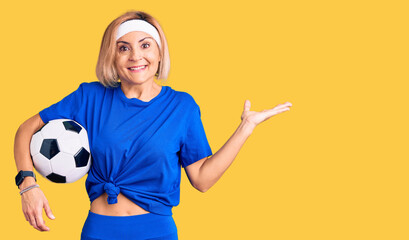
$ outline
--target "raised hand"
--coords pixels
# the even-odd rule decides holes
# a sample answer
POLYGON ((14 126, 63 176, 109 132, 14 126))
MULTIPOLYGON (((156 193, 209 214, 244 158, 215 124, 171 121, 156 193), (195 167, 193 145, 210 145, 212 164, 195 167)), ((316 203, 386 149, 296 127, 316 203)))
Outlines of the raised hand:
POLYGON ((254 111, 250 111, 251 104, 249 100, 246 100, 244 106, 244 110, 241 116, 242 123, 243 122, 245 122, 249 124, 254 128, 259 124, 264 121, 272 117, 273 116, 286 111, 289 111, 292 104, 289 102, 283 103, 285 104, 280 104, 271 109, 263 110, 259 112, 254 111))

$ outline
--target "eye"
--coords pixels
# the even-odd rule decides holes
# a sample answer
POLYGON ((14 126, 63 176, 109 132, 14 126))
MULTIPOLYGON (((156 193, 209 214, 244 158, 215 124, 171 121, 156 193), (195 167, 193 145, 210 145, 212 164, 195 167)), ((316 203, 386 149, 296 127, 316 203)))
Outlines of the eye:
POLYGON ((150 47, 150 44, 148 43, 144 43, 140 46, 142 46, 142 48, 146 48, 150 47))
POLYGON ((124 46, 121 46, 119 47, 119 51, 122 51, 120 52, 128 50, 128 47, 124 46))

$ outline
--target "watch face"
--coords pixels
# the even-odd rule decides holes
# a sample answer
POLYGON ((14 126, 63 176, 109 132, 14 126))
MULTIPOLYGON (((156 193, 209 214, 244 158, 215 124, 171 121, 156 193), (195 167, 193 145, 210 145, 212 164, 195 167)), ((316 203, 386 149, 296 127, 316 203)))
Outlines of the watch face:
POLYGON ((23 171, 20 171, 17 175, 15 179, 17 187, 18 186, 21 184, 21 183, 23 179, 22 174, 23 176, 23 171))
POLYGON ((36 181, 35 175, 34 172, 30 171, 23 171, 21 170, 17 175, 15 179, 17 187, 18 186, 23 182, 23 181, 26 176, 30 176, 34 177, 35 181, 36 181))

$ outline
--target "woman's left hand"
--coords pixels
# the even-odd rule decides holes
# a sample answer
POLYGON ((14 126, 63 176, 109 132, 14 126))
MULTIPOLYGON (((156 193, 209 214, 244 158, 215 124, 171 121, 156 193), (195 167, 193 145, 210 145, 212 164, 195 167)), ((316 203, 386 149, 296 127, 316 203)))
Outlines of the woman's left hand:
POLYGON ((289 102, 283 103, 285 104, 280 104, 271 109, 264 110, 260 112, 252 111, 250 111, 251 104, 249 100, 246 100, 244 106, 244 110, 241 117, 242 122, 248 124, 254 129, 257 125, 273 116, 286 111, 289 111, 292 104, 289 102))

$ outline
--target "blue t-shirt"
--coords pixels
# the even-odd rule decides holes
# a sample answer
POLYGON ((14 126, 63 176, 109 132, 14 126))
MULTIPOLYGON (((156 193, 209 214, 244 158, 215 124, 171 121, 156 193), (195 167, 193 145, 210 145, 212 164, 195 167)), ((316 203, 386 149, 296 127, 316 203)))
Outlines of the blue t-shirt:
POLYGON ((81 83, 79 88, 58 102, 39 112, 44 123, 56 119, 72 119, 79 123, 87 130, 92 158, 92 162, 85 184, 91 202, 106 191, 108 195, 108 204, 116 204, 119 192, 147 211, 163 215, 172 215, 172 207, 179 205, 180 195, 181 167, 185 167, 201 159, 212 155, 212 151, 207 140, 201 119, 200 108, 189 93, 174 90, 168 86, 162 86, 161 92, 147 103, 136 98, 127 98, 120 87, 105 87, 99 82, 81 83))

